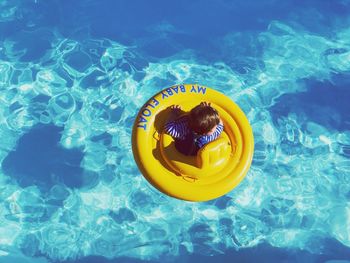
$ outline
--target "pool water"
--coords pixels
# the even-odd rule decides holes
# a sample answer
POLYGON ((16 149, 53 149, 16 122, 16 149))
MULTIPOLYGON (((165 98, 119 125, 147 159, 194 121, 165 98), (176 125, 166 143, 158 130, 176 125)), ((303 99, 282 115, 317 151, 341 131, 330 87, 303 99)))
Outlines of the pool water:
POLYGON ((1 0, 0 8, 0 262, 225 262, 307 262, 348 263, 350 257, 350 1, 276 0, 253 1, 241 0, 196 1, 78 0, 1 0), (197 83, 217 89, 235 101, 245 112, 252 126, 255 139, 255 152, 251 169, 242 183, 227 195, 209 202, 195 203, 178 200, 159 193, 143 178, 134 161, 131 148, 131 129, 136 114, 145 101, 161 89, 180 83, 197 83))

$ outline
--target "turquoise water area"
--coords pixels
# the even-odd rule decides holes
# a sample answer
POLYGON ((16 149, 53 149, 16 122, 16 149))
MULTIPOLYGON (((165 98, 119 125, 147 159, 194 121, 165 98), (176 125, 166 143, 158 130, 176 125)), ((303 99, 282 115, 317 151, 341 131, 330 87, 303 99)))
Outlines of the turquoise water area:
MULTIPOLYGON (((127 257, 135 260, 172 261, 183 262, 193 256, 214 257, 227 254, 236 259, 234 251, 256 251, 259 262, 273 262, 269 255, 259 256, 265 245, 287 253, 292 250, 300 257, 285 256, 294 263, 306 253, 317 262, 349 259, 350 235, 350 14, 350 1, 263 1, 257 4, 250 1, 218 1, 215 5, 208 1, 187 3, 183 1, 164 4, 157 0, 151 3, 99 1, 3 1, 0 7, 0 262, 24 262, 77 261, 90 256, 113 260, 127 257), (133 159, 130 136, 134 118, 145 101, 163 88, 180 83, 198 83, 215 88, 235 101, 245 112, 252 126, 255 138, 255 152, 252 166, 244 181, 230 193, 213 201, 201 203, 186 202, 167 197, 156 190, 142 177, 133 159)), ((255 263, 253 255, 247 258, 255 263)))

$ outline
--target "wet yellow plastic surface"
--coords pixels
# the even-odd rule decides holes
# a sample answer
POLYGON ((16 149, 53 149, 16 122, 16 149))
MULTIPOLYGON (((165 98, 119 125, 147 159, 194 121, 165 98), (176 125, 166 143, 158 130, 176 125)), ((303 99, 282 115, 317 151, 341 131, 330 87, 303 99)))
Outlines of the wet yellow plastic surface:
POLYGON ((222 196, 230 191, 239 184, 248 171, 252 161, 254 146, 252 129, 243 111, 231 100, 223 94, 204 86, 188 84, 175 86, 165 89, 150 99, 141 109, 134 124, 132 138, 133 152, 136 163, 144 176, 151 184, 164 193, 176 198, 191 201, 206 201, 222 196), (186 156, 178 152, 175 148, 173 139, 168 135, 164 134, 162 130, 169 116, 169 111, 168 107, 175 104, 180 105, 186 113, 202 101, 211 102, 211 106, 217 109, 224 124, 224 131, 220 138, 207 144, 198 152, 197 156, 186 156))

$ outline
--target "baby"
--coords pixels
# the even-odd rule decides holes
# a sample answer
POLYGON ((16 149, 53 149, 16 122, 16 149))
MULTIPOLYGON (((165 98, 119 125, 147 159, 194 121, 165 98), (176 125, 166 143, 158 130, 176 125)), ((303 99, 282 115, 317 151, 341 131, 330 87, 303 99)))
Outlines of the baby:
POLYGON ((224 129, 222 121, 219 116, 218 112, 214 108, 210 106, 210 103, 202 102, 191 110, 190 112, 180 116, 181 112, 180 106, 176 105, 171 106, 172 113, 177 117, 175 120, 167 122, 164 128, 164 131, 175 139, 175 146, 178 151, 186 155, 196 155, 199 149, 208 143, 217 139, 224 129))

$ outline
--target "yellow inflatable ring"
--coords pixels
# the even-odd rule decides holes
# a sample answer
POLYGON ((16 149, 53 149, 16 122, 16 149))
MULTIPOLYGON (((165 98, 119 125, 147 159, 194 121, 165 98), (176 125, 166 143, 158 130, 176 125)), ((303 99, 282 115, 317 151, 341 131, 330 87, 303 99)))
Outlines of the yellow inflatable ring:
POLYGON ((254 146, 254 141, 251 127, 243 111, 231 100, 221 93, 210 88, 198 85, 187 84, 169 87, 158 93, 145 103, 139 112, 133 127, 132 142, 132 147, 135 160, 144 177, 157 189, 168 195, 179 199, 191 201, 205 201, 220 197, 235 188, 242 180, 248 171, 252 161, 254 146), (188 112, 202 101, 210 102, 213 107, 217 109, 224 124, 224 131, 220 138, 206 145, 198 152, 197 156, 185 156, 178 152, 174 146, 174 140, 168 135, 161 132, 168 118, 170 105, 180 105, 183 110, 188 112))

